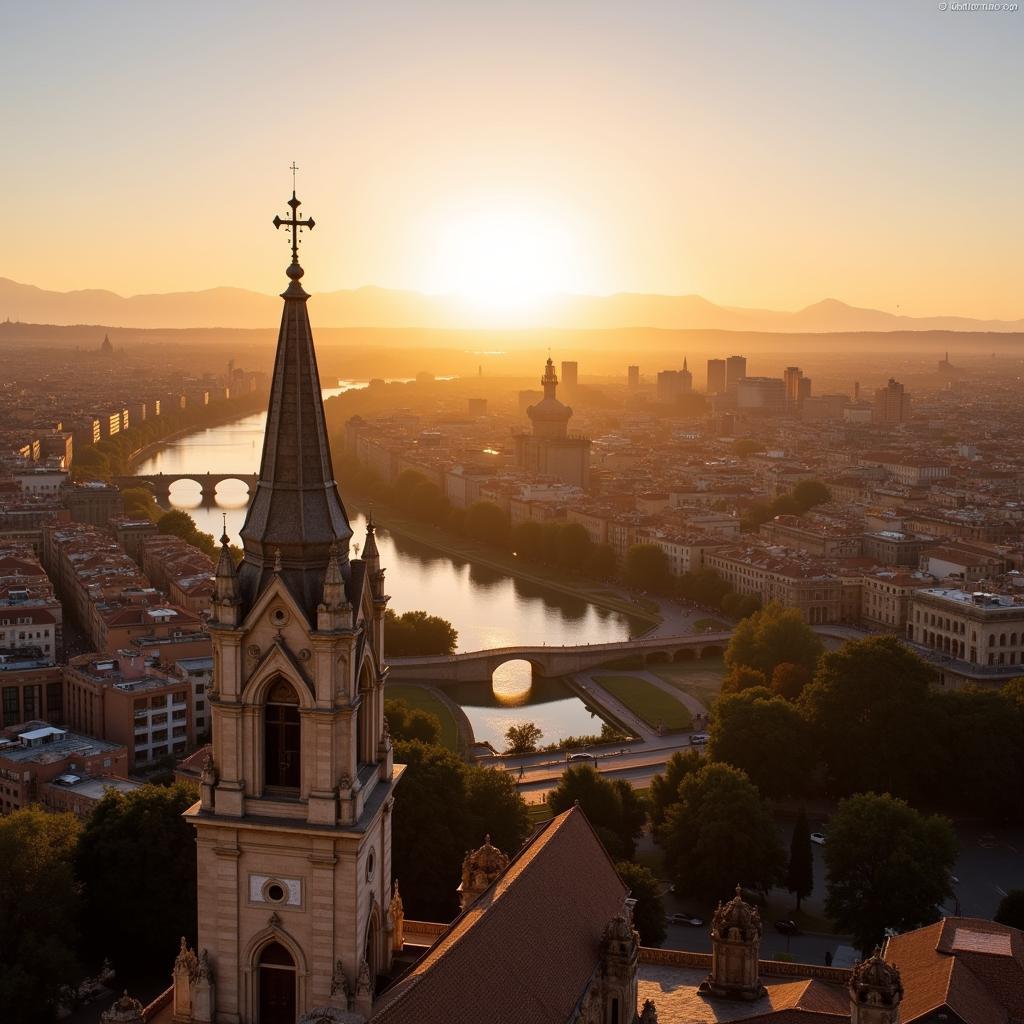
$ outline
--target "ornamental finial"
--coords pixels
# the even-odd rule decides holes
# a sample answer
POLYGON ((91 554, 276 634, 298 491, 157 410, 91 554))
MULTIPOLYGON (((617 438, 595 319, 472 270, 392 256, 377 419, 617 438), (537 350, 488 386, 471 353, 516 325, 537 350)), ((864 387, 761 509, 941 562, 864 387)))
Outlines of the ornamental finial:
POLYGON ((298 168, 293 161, 290 169, 293 175, 293 191, 292 196, 287 205, 291 208, 291 215, 286 220, 276 215, 273 221, 275 228, 285 227, 290 233, 292 253, 292 262, 287 272, 289 277, 293 280, 298 280, 304 274, 298 260, 298 247, 300 243, 299 233, 302 228, 313 229, 316 224, 311 217, 304 220, 299 219, 297 210, 302 203, 296 198, 295 183, 295 176, 298 168))

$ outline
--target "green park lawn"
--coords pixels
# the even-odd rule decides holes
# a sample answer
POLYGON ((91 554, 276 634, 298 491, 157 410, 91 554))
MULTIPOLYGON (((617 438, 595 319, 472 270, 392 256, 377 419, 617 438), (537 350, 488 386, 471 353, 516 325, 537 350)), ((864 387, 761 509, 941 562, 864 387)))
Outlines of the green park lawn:
POLYGON ((441 726, 440 743, 449 749, 457 752, 460 746, 459 741, 460 737, 458 724, 452 712, 442 699, 429 689, 419 686, 404 685, 400 683, 387 683, 385 691, 386 699, 402 700, 412 709, 423 710, 437 717, 441 726))
POLYGON ((596 675, 593 679, 654 729, 661 725, 667 730, 686 730, 692 727, 692 719, 689 711, 669 694, 642 678, 626 675, 596 675))
POLYGON ((686 661, 673 664, 658 664, 650 666, 649 670, 662 679, 698 700, 710 710, 718 696, 726 670, 721 657, 686 661))

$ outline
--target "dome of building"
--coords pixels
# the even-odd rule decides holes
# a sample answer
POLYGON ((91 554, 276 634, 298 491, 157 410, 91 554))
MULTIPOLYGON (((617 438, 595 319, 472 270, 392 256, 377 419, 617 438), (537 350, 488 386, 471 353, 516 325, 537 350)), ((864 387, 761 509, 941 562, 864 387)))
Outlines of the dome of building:
POLYGON ((712 920, 712 936, 750 941, 761 936, 762 926, 758 909, 742 899, 742 889, 738 884, 734 898, 724 905, 719 903, 712 920))

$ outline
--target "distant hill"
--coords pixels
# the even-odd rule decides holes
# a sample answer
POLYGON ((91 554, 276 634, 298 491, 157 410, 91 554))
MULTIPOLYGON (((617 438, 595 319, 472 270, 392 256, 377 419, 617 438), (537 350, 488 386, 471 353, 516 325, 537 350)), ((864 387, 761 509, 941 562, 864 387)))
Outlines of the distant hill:
MULTIPOLYGON (((371 287, 357 289, 316 293, 309 310, 315 326, 347 328, 515 329, 519 328, 580 329, 648 328, 793 333, 924 331, 1012 332, 1024 331, 1024 321, 987 321, 951 316, 909 317, 851 306, 830 298, 794 312, 724 307, 695 295, 674 296, 622 293, 605 296, 555 295, 540 310, 524 316, 486 316, 449 297, 371 287)), ((222 287, 193 292, 123 296, 104 290, 55 292, 0 277, 0 319, 55 325, 94 324, 134 328, 264 328, 276 326, 280 310, 280 298, 243 289, 222 287)))

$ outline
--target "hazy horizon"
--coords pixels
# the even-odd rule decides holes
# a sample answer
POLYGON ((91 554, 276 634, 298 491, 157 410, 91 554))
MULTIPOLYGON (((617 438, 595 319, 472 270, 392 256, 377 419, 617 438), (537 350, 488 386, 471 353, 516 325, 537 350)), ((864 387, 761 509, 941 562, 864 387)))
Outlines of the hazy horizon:
POLYGON ((372 9, 325 4, 149 7, 110 2, 73 6, 45 2, 14 8, 7 18, 8 55, 0 79, 9 97, 7 130, 19 147, 2 172, 11 205, 0 275, 46 289, 106 288, 123 295, 189 291, 217 285, 277 293, 287 249, 270 224, 290 193, 289 162, 297 160, 303 212, 319 222, 303 246, 310 279, 319 293, 366 286, 458 295, 487 312, 527 310, 547 293, 699 295, 720 306, 797 311, 830 296, 858 307, 908 315, 1013 320, 1024 315, 1017 293, 1024 210, 1014 197, 1024 144, 1016 127, 1024 118, 1018 68, 1024 22, 1019 12, 959 16, 928 0, 836 6, 800 3, 689 5, 652 0, 639 6, 570 0, 556 7, 529 0, 509 8, 450 0, 429 6, 400 1, 372 9))

